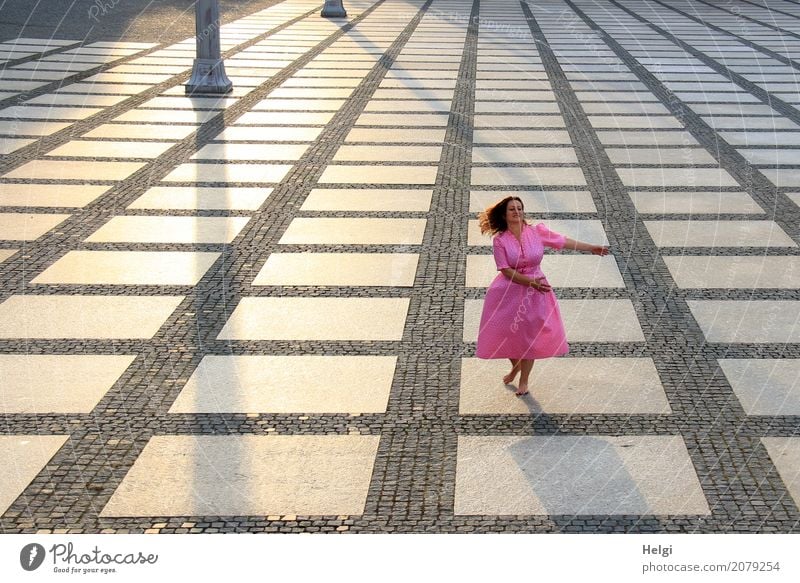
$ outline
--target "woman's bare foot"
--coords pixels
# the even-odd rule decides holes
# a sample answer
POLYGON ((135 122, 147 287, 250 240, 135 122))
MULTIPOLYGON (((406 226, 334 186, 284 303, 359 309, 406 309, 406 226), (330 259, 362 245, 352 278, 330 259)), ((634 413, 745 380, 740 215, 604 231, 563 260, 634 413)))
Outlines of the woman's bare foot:
POLYGON ((511 369, 513 370, 503 377, 503 383, 507 385, 512 383, 514 380, 518 372, 518 369, 511 369))
POLYGON ((518 388, 515 394, 519 397, 528 394, 528 392, 527 381, 520 381, 518 388))

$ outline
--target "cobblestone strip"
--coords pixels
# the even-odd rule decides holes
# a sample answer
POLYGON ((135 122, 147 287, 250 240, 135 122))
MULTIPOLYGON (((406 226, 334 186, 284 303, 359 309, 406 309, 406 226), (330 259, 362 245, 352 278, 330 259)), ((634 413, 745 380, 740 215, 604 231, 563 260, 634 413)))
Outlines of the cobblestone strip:
MULTIPOLYGON (((688 530, 702 530, 710 523, 718 531, 728 530, 743 522, 756 532, 768 521, 789 529, 797 522, 797 513, 784 501, 790 498, 763 451, 754 442, 743 448, 733 437, 746 416, 714 359, 704 357, 705 337, 691 315, 685 300, 672 292, 675 284, 627 194, 627 190, 617 175, 546 38, 528 5, 523 1, 522 6, 541 53, 596 205, 604 210, 601 220, 615 254, 624 256, 621 269, 626 285, 635 295, 634 305, 649 346, 656 355, 653 359, 674 415, 684 423, 681 431, 713 514, 710 518, 699 518, 688 530), (751 473, 765 483, 756 490, 743 476, 751 473), (721 446, 731 453, 727 458, 718 454, 721 446), (735 505, 726 504, 726 496, 735 496, 735 505)), ((662 85, 650 74, 645 72, 624 49, 569 0, 565 0, 570 7, 657 96, 695 133, 697 127, 672 106, 662 85)), ((629 530, 639 530, 637 522, 629 530)))
MULTIPOLYGON (((404 333, 404 345, 391 393, 387 413, 388 426, 384 429, 365 512, 365 519, 373 518, 393 532, 422 531, 437 525, 437 531, 448 530, 442 525, 453 518, 457 441, 453 424, 458 416, 459 385, 462 349, 466 248, 466 224, 469 214, 471 155, 480 0, 473 0, 460 64, 426 227, 404 333)), ((459 6, 451 5, 440 15, 446 20, 455 14, 458 22, 467 21, 459 6)))
MULTIPOLYGON (((296 353, 305 349, 304 343, 293 342, 259 343, 216 341, 217 334, 228 318, 231 309, 248 289, 253 276, 252 265, 271 253, 284 230, 338 148, 430 4, 429 0, 354 92, 343 108, 336 114, 310 148, 278 186, 217 264, 213 266, 152 340, 141 343, 137 358, 89 416, 70 417, 71 439, 3 518, 4 529, 15 532, 40 527, 55 517, 56 522, 80 531, 123 530, 128 527, 141 531, 170 518, 158 517, 124 520, 96 518, 103 507, 152 434, 293 434, 302 433, 345 434, 354 429, 366 434, 381 432, 377 415, 367 415, 356 426, 348 415, 168 415, 167 409, 206 353, 227 349, 227 355, 243 348, 269 346, 269 353, 296 353), (25 509, 19 501, 27 499, 31 506, 25 509), (53 476, 60 477, 57 487, 53 476), (78 457, 87 463, 75 463, 78 457)), ((383 4, 379 1, 292 68, 292 74, 383 4)), ((265 97, 286 75, 263 86, 239 108, 239 115, 265 97)), ((311 528, 329 529, 331 520, 340 527, 346 519, 333 517, 309 519, 311 528)), ((397 349, 396 343, 361 343, 374 345, 372 349, 382 355, 397 349)), ((191 520, 205 525, 204 533, 218 517, 196 517, 191 520)), ((64 424, 66 415, 51 420, 56 424, 64 424)), ((337 351, 327 342, 325 354, 337 351)), ((251 526, 252 530, 263 530, 266 526, 251 526)), ((247 519, 236 517, 236 525, 247 519)))
MULTIPOLYGON (((100 112, 78 121, 63 129, 35 140, 30 144, 5 156, 0 165, 0 177, 25 163, 33 160, 107 122, 176 86, 188 81, 191 75, 191 67, 184 72, 155 85, 112 106, 106 107, 100 112)), ((26 92, 22 101, 41 95, 48 94, 69 84, 74 83, 130 61, 167 48, 172 44, 159 46, 71 76, 63 80, 58 80, 36 89, 26 92)), ((230 49, 221 55, 224 60, 305 19, 317 15, 319 6, 305 13, 230 49)), ((9 98, 15 104, 20 104, 20 96, 9 98)), ((0 107, 6 105, 0 101, 0 107)))
MULTIPOLYGON (((621 46, 617 45, 625 54, 619 56, 642 80, 673 114, 678 119, 682 121, 697 139, 700 144, 708 150, 711 155, 719 159, 721 167, 730 173, 763 208, 769 210, 771 220, 776 221, 796 243, 800 242, 800 209, 786 194, 790 187, 778 188, 752 165, 732 146, 717 135, 713 128, 636 60, 621 46)), ((638 20, 688 52, 712 69, 734 82, 789 119, 800 125, 800 111, 783 101, 684 42, 666 30, 658 26, 614 0, 608 0, 612 4, 638 20)), ((652 0, 657 3, 669 7, 658 0, 652 0)), ((607 33, 602 32, 604 38, 610 38, 607 33)), ((703 21, 699 23, 712 27, 703 21)))

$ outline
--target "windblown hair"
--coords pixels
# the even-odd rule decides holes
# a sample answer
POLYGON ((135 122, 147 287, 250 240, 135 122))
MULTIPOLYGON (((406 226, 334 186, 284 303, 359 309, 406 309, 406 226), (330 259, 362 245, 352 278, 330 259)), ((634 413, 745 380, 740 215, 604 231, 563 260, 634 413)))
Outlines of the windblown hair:
POLYGON ((478 217, 481 234, 489 234, 493 235, 499 232, 504 232, 509 228, 505 217, 508 204, 513 200, 517 201, 524 207, 522 200, 518 197, 513 196, 509 196, 482 211, 478 217))

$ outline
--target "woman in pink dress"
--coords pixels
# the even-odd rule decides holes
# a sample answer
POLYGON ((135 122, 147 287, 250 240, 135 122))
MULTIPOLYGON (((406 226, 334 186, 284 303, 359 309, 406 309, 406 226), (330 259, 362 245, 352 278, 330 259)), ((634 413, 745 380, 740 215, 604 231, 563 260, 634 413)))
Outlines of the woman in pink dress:
POLYGON ((519 373, 520 379, 516 395, 521 396, 528 393, 529 376, 535 360, 566 354, 569 349, 556 297, 540 268, 545 247, 583 251, 601 256, 608 255, 608 247, 579 242, 551 231, 542 223, 532 226, 525 221, 522 200, 517 197, 508 196, 479 215, 480 232, 493 234, 493 255, 499 272, 487 290, 481 318, 476 351, 476 356, 485 359, 509 358, 512 369, 503 379, 504 384, 511 384, 519 373))

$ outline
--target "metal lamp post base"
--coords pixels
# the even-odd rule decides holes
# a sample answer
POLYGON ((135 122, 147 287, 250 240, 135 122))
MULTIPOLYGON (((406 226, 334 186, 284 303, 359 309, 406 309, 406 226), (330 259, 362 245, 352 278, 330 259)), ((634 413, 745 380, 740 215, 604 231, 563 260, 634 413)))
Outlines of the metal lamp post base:
POLYGON ((342 0, 325 0, 325 3, 321 12, 321 17, 346 17, 347 15, 342 0))
POLYGON ((228 78, 225 72, 224 64, 222 60, 196 58, 194 62, 191 78, 185 86, 185 94, 192 94, 201 93, 224 94, 232 91, 232 83, 228 78))

